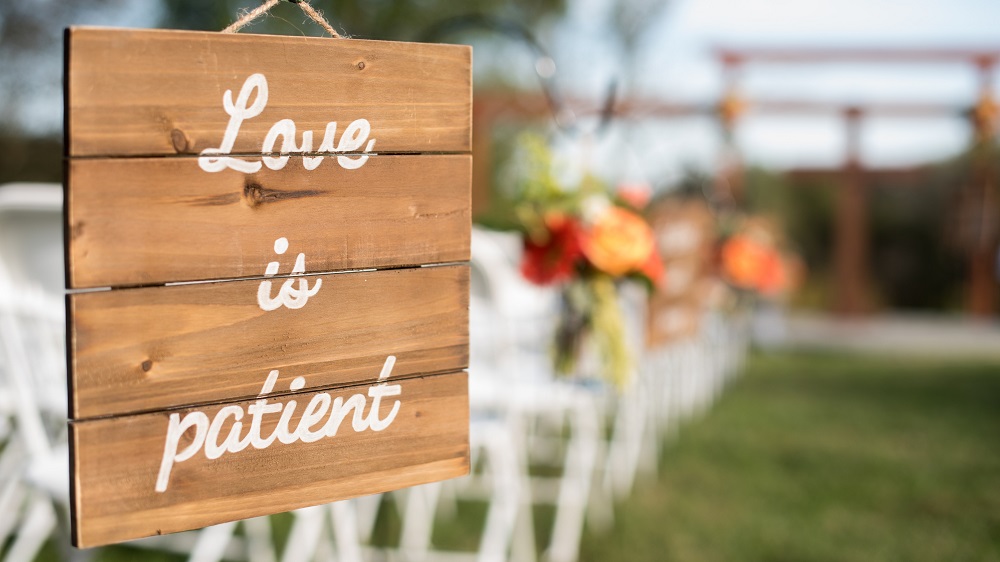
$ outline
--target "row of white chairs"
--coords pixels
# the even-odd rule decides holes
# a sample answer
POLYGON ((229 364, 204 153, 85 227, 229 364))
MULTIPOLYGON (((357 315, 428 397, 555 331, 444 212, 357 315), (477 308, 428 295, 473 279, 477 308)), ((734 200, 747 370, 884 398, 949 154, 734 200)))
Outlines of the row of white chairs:
MULTIPOLYGON (((595 362, 584 353, 579 376, 564 379, 553 375, 549 344, 560 307, 558 292, 527 284, 517 271, 520 244, 516 236, 477 229, 473 230, 471 299, 470 432, 473 473, 468 477, 293 511, 290 534, 279 549, 272 519, 265 517, 214 526, 202 530, 134 541, 131 546, 183 552, 191 561, 246 560, 257 562, 332 560, 430 560, 533 561, 570 562, 577 559, 584 525, 599 530, 613 525, 615 502, 629 495, 638 477, 655 475, 662 444, 679 423, 708 407, 732 374, 739 372, 746 344, 746 322, 707 311, 700 335, 661 349, 645 350, 644 292, 626 285, 620 293, 630 347, 640 359, 629 385, 619 390, 601 382, 595 362), (435 524, 456 516, 466 501, 488 504, 475 551, 448 551, 433 543, 435 524), (395 508, 400 527, 397 544, 390 548, 372 546, 377 522, 383 510, 395 508), (554 520, 548 536, 536 536, 535 513, 538 505, 550 505, 554 520)), ((61 292, 61 189, 57 186, 0 186, 0 559, 29 562, 51 538, 64 558, 86 555, 68 546, 68 451, 66 437, 64 302, 61 292)))

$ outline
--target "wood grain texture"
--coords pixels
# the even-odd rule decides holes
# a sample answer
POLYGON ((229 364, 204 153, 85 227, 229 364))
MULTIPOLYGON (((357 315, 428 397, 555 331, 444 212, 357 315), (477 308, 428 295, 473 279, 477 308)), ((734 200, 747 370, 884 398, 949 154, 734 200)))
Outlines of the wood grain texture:
POLYGON ((650 295, 647 319, 647 344, 654 348, 696 335, 700 329, 706 291, 711 288, 705 285, 713 270, 716 233, 715 218, 706 204, 700 200, 667 199, 656 202, 647 213, 657 241, 657 247, 664 264, 664 282, 650 295))
POLYGON ((708 260, 713 250, 716 238, 715 227, 715 219, 711 211, 704 202, 696 200, 666 200, 658 202, 649 212, 650 224, 654 231, 660 256, 665 260, 688 259, 696 255, 708 260))
POLYGON ((398 358, 392 375, 399 376, 460 370, 468 367, 468 320, 469 266, 461 265, 304 277, 311 286, 322 279, 321 287, 302 309, 261 310, 256 299, 260 280, 115 290, 69 295, 69 306, 74 319, 70 345, 71 418, 115 415, 251 397, 259 393, 263 379, 272 368, 280 371, 277 388, 287 388, 290 380, 302 375, 310 388, 374 381, 388 355, 398 358))
POLYGON ((682 299, 693 295, 698 289, 702 281, 709 275, 711 270, 709 261, 705 260, 703 255, 691 254, 681 258, 664 260, 664 267, 665 275, 660 285, 656 288, 656 292, 666 299, 682 299))
POLYGON ((293 157, 286 168, 278 171, 267 169, 248 175, 231 170, 210 174, 200 169, 194 158, 69 160, 68 166, 67 282, 70 288, 137 285, 261 276, 272 259, 283 263, 280 273, 289 274, 297 252, 305 252, 307 273, 463 261, 469 260, 471 156, 461 155, 409 155, 405 156, 374 156, 360 169, 348 170, 325 162, 310 172, 301 167, 301 157, 293 157), (274 254, 274 240, 286 236, 290 245, 285 257, 274 254))
MULTIPOLYGON (((201 450, 188 460, 173 465, 167 490, 161 493, 155 492, 170 412, 161 412, 71 423, 74 505, 74 544, 85 548, 151 535, 180 531, 410 486, 467 474, 469 464, 467 374, 455 373, 401 381, 400 408, 394 421, 382 431, 354 432, 348 420, 335 435, 310 443, 273 444, 265 449, 250 448, 209 461, 201 450)), ((271 400, 286 405, 293 399, 298 404, 289 427, 296 425, 313 391, 271 400)), ((271 434, 277 423, 278 413, 263 416, 262 435, 271 434)), ((330 392, 333 397, 365 394, 367 385, 330 392)), ((380 406, 381 417, 387 416, 393 401, 386 398, 380 406)), ((199 409, 211 419, 222 405, 199 409)), ((234 424, 230 416, 220 434, 227 435, 234 424)))
POLYGON ((295 121, 298 131, 311 130, 321 139, 327 123, 336 120, 341 130, 354 119, 364 118, 370 122, 376 152, 469 152, 471 148, 471 48, 467 46, 303 37, 178 31, 71 28, 67 31, 67 155, 74 156, 195 154, 219 146, 229 118, 221 103, 226 89, 238 93, 247 76, 263 72, 269 84, 269 101, 261 114, 244 123, 232 153, 260 153, 263 138, 273 123, 286 117, 295 121))
POLYGON ((647 318, 647 345, 651 348, 661 347, 683 339, 695 336, 701 328, 701 317, 704 312, 704 308, 697 299, 692 297, 682 298, 671 298, 659 293, 655 293, 650 296, 647 318))

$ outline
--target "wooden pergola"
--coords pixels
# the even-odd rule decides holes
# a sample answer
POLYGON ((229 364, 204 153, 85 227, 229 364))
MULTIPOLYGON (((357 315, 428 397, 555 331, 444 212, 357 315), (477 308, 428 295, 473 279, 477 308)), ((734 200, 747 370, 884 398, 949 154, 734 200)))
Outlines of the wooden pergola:
POLYGON ((860 131, 862 120, 871 115, 920 118, 963 114, 963 108, 943 105, 894 103, 860 106, 786 101, 746 104, 740 102, 738 83, 743 65, 750 62, 809 64, 836 62, 869 63, 952 63, 968 65, 978 73, 980 95, 967 115, 972 129, 973 164, 972 180, 964 189, 960 214, 970 235, 965 236, 968 256, 967 312, 979 316, 990 316, 996 313, 997 297, 996 265, 1000 240, 998 196, 990 148, 996 134, 998 107, 992 85, 993 74, 1000 59, 1000 49, 750 49, 720 48, 714 53, 723 66, 726 85, 720 115, 729 140, 743 108, 767 112, 810 112, 840 114, 846 129, 845 160, 841 169, 829 171, 841 175, 842 186, 838 193, 835 241, 836 304, 838 312, 847 315, 862 314, 869 308, 865 298, 868 285, 868 175, 861 162, 860 131))
MULTIPOLYGON (((721 48, 714 51, 724 70, 724 95, 718 103, 695 104, 636 98, 617 100, 612 109, 612 116, 625 119, 689 117, 699 115, 719 119, 728 153, 738 154, 733 134, 745 114, 787 115, 798 114, 836 115, 843 120, 845 131, 845 160, 840 168, 804 171, 790 170, 794 174, 808 173, 840 178, 835 225, 834 265, 836 286, 835 311, 848 316, 864 314, 870 307, 867 298, 869 284, 868 183, 872 175, 920 173, 913 170, 865 170, 861 159, 860 130, 864 119, 871 116, 914 118, 967 115, 973 130, 971 142, 976 156, 972 182, 964 189, 962 219, 969 222, 967 311, 978 316, 995 315, 997 286, 994 269, 1000 237, 1000 206, 989 149, 996 133, 998 108, 991 86, 992 73, 1000 59, 1000 49, 964 50, 824 49, 748 49, 721 48), (971 65, 979 74, 981 92, 972 109, 953 105, 903 103, 841 104, 799 100, 746 100, 740 94, 741 67, 750 62, 786 63, 871 62, 909 63, 918 62, 949 62, 971 65)), ((552 117, 551 99, 540 94, 479 94, 474 99, 473 161, 473 212, 488 205, 491 165, 490 130, 500 120, 534 120, 552 117)), ((742 169, 737 159, 725 172, 729 181, 717 183, 718 188, 730 191, 718 194, 721 199, 740 200, 742 193, 742 169)), ((562 109, 577 115, 599 114, 602 104, 565 98, 562 109)))

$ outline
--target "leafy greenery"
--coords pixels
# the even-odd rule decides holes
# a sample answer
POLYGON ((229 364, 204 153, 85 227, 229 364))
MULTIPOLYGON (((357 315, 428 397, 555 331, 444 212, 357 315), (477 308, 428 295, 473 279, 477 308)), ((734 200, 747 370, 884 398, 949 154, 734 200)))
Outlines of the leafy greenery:
MULTIPOLYGON (((529 26, 547 16, 561 13, 565 7, 565 0, 519 1, 509 2, 501 0, 468 0, 461 3, 442 0, 311 0, 310 4, 325 15, 335 28, 355 38, 390 40, 419 40, 425 32, 446 19, 470 14, 481 13, 505 17, 529 26)), ((261 1, 231 0, 220 2, 205 2, 201 0, 163 0, 165 15, 164 26, 185 29, 218 30, 232 22, 239 10, 257 7, 261 1)), ((284 2, 273 8, 268 16, 252 24, 249 30, 258 33, 309 34, 318 35, 323 32, 295 6, 284 2)), ((433 39, 448 41, 447 37, 433 39)))

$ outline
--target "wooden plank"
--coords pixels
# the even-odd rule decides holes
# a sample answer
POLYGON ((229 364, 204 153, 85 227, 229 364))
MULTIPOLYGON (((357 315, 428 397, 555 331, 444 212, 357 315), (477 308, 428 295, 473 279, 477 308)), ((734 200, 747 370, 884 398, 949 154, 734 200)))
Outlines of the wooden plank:
POLYGON ((694 199, 669 199, 656 202, 649 212, 650 222, 657 240, 657 248, 664 262, 665 280, 650 297, 647 319, 647 344, 651 347, 659 347, 698 334, 703 310, 703 294, 706 289, 705 282, 711 274, 715 239, 715 219, 707 205, 702 201, 694 199))
MULTIPOLYGON (((182 433, 175 452, 182 454, 171 465, 167 435, 175 415, 180 429, 194 410, 152 413, 71 423, 72 461, 75 477, 72 481, 76 527, 72 531, 76 547, 96 546, 140 537, 186 530, 233 520, 284 511, 464 475, 469 467, 467 375, 462 372, 393 382, 401 387, 398 396, 381 397, 378 420, 391 422, 383 430, 354 431, 351 410, 333 437, 321 435, 330 414, 318 415, 307 427, 321 437, 309 444, 293 438, 290 444, 277 441, 262 449, 249 446, 237 452, 225 452, 213 461, 207 458, 204 444, 191 449, 191 458, 179 459, 205 433, 210 447, 227 438, 234 426, 234 415, 227 416, 214 433, 192 426, 182 433), (391 412, 397 399, 400 405, 394 419, 391 412), (169 465, 166 479, 161 479, 165 464, 169 465), (166 490, 155 491, 160 479, 166 490)), ((365 386, 327 392, 305 392, 268 401, 282 406, 282 413, 263 413, 259 434, 265 438, 273 433, 286 409, 295 408, 286 426, 294 432, 314 396, 329 394, 334 402, 339 398, 367 401, 363 415, 370 420, 375 398, 368 398, 371 387, 365 386)), ((217 419, 223 404, 200 409, 207 425, 217 419)), ((251 400, 234 404, 249 417, 251 400)), ((242 440, 253 432, 248 422, 238 432, 242 440)))
MULTIPOLYGON (((469 266, 462 265, 303 277, 304 283, 319 289, 302 308, 264 311, 256 300, 261 280, 255 280, 106 291, 69 295, 69 305, 73 320, 70 345, 71 418, 113 415, 253 397, 260 391, 260 379, 273 369, 280 370, 279 387, 302 375, 310 388, 374 381, 386 356, 393 355, 397 359, 393 374, 399 376, 459 370, 468 367, 468 320, 469 266)), ((284 279, 276 279, 270 292, 277 293, 284 279)))
POLYGON ((658 203, 650 213, 650 223, 655 233, 658 249, 662 258, 666 260, 677 259, 685 259, 695 255, 706 257, 713 251, 715 238, 715 220, 711 212, 702 201, 666 200, 658 203))
POLYGON ((471 156, 463 155, 373 156, 363 167, 349 171, 337 165, 321 165, 310 172, 301 166, 302 157, 292 157, 287 167, 277 171, 266 168, 249 176, 229 169, 217 174, 203 171, 193 158, 161 158, 70 160, 68 164, 68 255, 67 282, 70 288, 135 285, 262 276, 269 262, 279 259, 274 250, 274 241, 283 236, 289 241, 288 257, 282 261, 280 273, 290 273, 296 253, 304 252, 306 273, 469 260, 471 156))
POLYGON ((355 119, 368 119, 376 152, 469 152, 471 148, 471 48, 467 46, 185 31, 70 28, 67 32, 67 153, 72 156, 197 154, 206 149, 219 147, 231 116, 223 109, 223 93, 231 89, 235 101, 247 77, 258 73, 266 76, 268 97, 261 113, 243 122, 232 152, 260 154, 263 140, 274 122, 292 118, 298 131, 313 131, 317 148, 329 122, 338 122, 338 136, 355 119))
POLYGON ((647 321, 647 345, 651 348, 661 347, 689 337, 695 336, 700 329, 703 309, 698 300, 691 298, 676 299, 667 297, 659 293, 655 293, 650 297, 647 321))
POLYGON ((683 257, 663 261, 665 274, 663 280, 656 289, 657 293, 668 299, 682 299, 693 294, 710 271, 708 264, 702 255, 692 254, 683 257))

